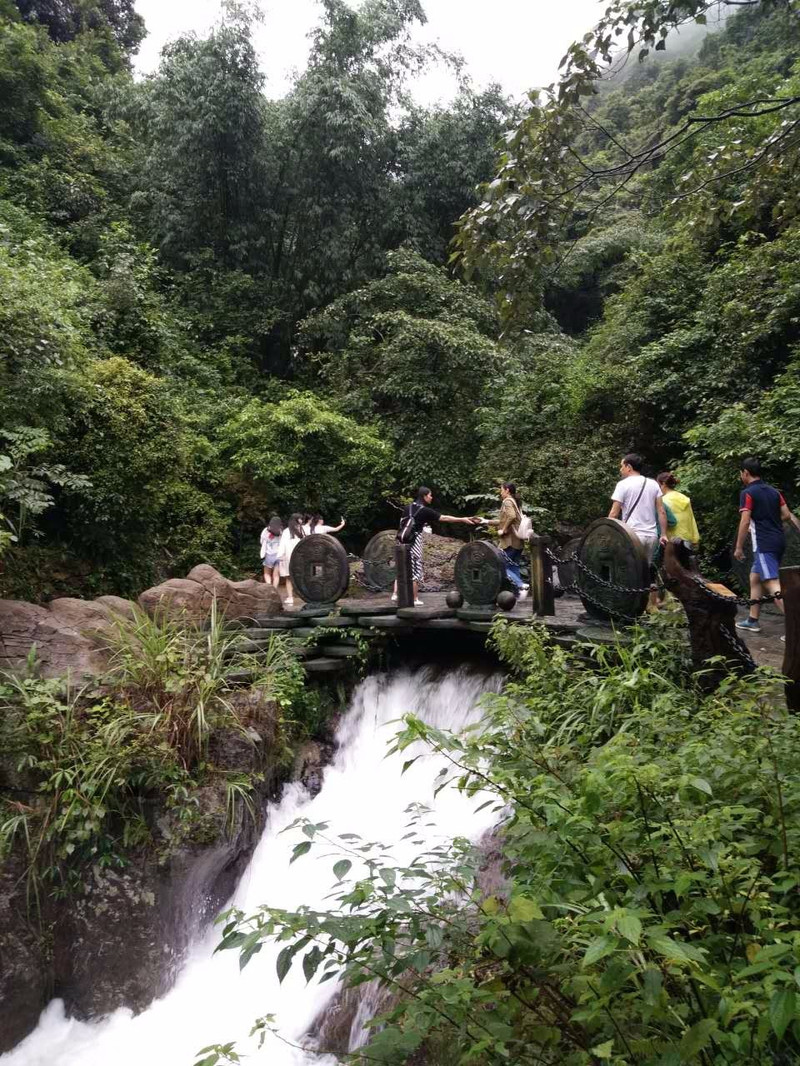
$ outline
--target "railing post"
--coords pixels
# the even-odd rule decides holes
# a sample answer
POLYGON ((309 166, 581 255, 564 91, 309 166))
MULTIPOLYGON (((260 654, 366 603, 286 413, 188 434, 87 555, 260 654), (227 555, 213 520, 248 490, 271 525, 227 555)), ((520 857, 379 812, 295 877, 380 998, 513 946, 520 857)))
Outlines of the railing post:
POLYGON ((533 614, 540 616, 555 616, 555 600, 553 582, 553 568, 548 549, 550 544, 550 537, 533 534, 529 540, 531 580, 531 597, 533 614))
POLYGON ((395 546, 395 570, 397 586, 397 603, 399 608, 414 607, 413 576, 410 545, 398 543, 395 546))
POLYGON ((788 679, 785 689, 785 696, 788 709, 793 712, 800 712, 800 566, 781 567, 779 571, 780 584, 785 615, 785 627, 786 639, 782 672, 788 679))

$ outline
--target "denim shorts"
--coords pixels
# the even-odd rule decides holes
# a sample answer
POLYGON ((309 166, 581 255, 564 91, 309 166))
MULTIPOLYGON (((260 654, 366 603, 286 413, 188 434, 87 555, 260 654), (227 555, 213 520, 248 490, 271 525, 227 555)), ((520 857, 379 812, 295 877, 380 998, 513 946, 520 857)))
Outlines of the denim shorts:
POLYGON ((269 553, 262 558, 262 565, 267 568, 272 568, 278 564, 278 556, 277 552, 274 554, 269 553))

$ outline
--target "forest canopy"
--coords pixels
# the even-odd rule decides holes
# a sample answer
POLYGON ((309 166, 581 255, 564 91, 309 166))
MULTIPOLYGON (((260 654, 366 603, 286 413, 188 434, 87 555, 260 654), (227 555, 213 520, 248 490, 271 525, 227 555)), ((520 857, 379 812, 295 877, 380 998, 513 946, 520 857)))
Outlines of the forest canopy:
POLYGON ((557 84, 517 107, 496 86, 477 91, 466 82, 450 104, 424 109, 408 93, 408 76, 436 59, 410 32, 425 16, 419 0, 324 1, 306 66, 283 98, 270 97, 257 62, 249 10, 229 5, 206 38, 187 35, 166 46, 155 74, 136 80, 130 66, 145 29, 129 0, 55 4, 1 0, 0 17, 0 497, 3 594, 38 599, 60 594, 130 593, 203 560, 245 577, 258 568, 257 533, 268 515, 312 506, 347 515, 355 547, 393 517, 385 502, 403 499, 425 480, 448 511, 514 478, 541 531, 566 532, 605 512, 620 454, 634 446, 652 469, 676 468, 693 499, 708 557, 723 571, 735 522, 737 460, 756 451, 791 504, 798 499, 800 260, 797 188, 800 76, 796 15, 788 3, 735 6, 723 24, 688 48, 673 49, 675 26, 703 23, 709 3, 614 0, 598 26, 568 51, 557 84))

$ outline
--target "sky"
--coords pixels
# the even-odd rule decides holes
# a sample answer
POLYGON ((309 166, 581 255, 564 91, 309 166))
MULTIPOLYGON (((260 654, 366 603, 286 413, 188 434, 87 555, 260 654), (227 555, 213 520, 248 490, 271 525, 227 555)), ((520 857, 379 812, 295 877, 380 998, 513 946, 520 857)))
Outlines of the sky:
MULTIPOLYGON (((498 81, 508 93, 518 98, 528 90, 554 81, 558 63, 569 44, 588 30, 601 17, 605 4, 599 0, 422 0, 428 17, 427 25, 414 31, 416 40, 437 43, 445 50, 462 54, 476 89, 498 81)), ((261 0, 266 20, 257 30, 255 41, 270 97, 283 95, 289 86, 292 70, 303 68, 308 52, 307 34, 320 18, 321 8, 316 0, 261 0)), ((148 73, 157 68, 161 47, 170 40, 190 30, 201 36, 218 18, 219 0, 136 0, 136 8, 145 20, 149 34, 142 45, 135 66, 140 73, 148 73)), ((440 66, 417 81, 412 90, 420 105, 447 102, 457 91, 454 76, 440 66)))

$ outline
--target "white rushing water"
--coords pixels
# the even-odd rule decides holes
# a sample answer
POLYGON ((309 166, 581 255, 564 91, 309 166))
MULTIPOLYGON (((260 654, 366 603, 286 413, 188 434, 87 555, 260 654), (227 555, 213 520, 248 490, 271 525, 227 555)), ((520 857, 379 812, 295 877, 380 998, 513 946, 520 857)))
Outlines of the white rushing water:
MULTIPOLYGON (((428 843, 460 835, 476 839, 494 820, 489 810, 474 813, 485 797, 468 799, 450 787, 433 797, 434 781, 442 765, 442 758, 422 757, 402 776, 402 764, 419 752, 410 751, 386 758, 387 748, 403 715, 412 712, 435 726, 458 731, 477 719, 480 694, 500 686, 499 675, 490 678, 464 668, 441 674, 427 669, 369 678, 360 685, 337 733, 337 755, 325 771, 321 792, 313 799, 300 784, 290 785, 270 815, 266 828, 232 901, 249 914, 263 903, 292 909, 303 904, 324 909, 334 883, 330 848, 321 846, 289 865, 292 849, 303 837, 299 830, 281 833, 298 816, 329 823, 328 836, 350 832, 390 845, 399 863, 424 850, 400 839, 407 831, 407 805, 421 802, 432 807, 434 827, 420 828, 428 843)), ((274 970, 278 947, 267 943, 240 974, 238 951, 213 954, 220 932, 213 927, 190 953, 173 989, 137 1017, 124 1009, 92 1023, 66 1019, 61 1002, 53 1001, 43 1013, 36 1031, 0 1060, 1 1066, 192 1066, 203 1046, 235 1040, 247 1062, 284 1066, 321 1065, 320 1056, 297 1050, 269 1035, 262 1050, 248 1035, 254 1019, 272 1013, 283 1037, 298 1042, 336 992, 336 982, 306 985, 298 961, 281 985, 274 970)))

